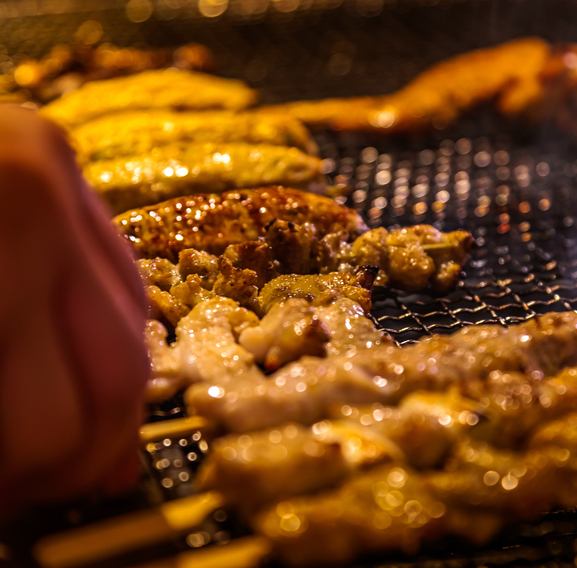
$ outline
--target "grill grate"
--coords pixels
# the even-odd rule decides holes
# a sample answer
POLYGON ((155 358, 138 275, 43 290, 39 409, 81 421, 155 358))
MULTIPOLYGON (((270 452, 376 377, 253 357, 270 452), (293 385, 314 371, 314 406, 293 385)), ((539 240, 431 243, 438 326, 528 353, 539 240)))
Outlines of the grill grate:
MULTIPOLYGON (((318 139, 329 176, 334 183, 347 185, 351 190, 343 200, 363 214, 371 226, 431 223, 441 229, 466 228, 474 233, 476 247, 456 289, 446 296, 412 294, 386 289, 375 290, 373 314, 382 328, 391 333, 400 346, 434 333, 450 333, 466 325, 495 324, 510 325, 549 311, 577 309, 577 236, 575 199, 572 194, 577 190, 577 162, 571 148, 559 143, 554 148, 501 135, 485 137, 456 136, 434 140, 401 151, 383 142, 367 146, 356 136, 327 133, 319 134, 318 139)), ((442 549, 415 560, 389 559, 386 564, 370 562, 361 566, 427 567, 516 566, 573 565, 577 535, 576 516, 569 511, 548 515, 540 523, 518 527, 490 549, 466 553, 458 544, 444 543, 442 549)), ((194 493, 194 473, 208 448, 200 435, 196 437, 169 440, 147 447, 147 457, 166 500, 194 493)), ((183 539, 183 545, 189 548, 236 536, 246 529, 230 524, 228 517, 225 524, 211 520, 215 528, 207 537, 205 528, 183 539)), ((154 419, 182 413, 182 401, 177 401, 173 407, 153 410, 154 419)))

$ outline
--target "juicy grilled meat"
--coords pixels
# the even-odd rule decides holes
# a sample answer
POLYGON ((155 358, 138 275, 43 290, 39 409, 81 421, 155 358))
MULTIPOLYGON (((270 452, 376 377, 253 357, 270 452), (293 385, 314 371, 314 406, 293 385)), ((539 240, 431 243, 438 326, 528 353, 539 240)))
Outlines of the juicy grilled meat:
POLYGON ((256 100, 256 93, 240 81, 225 79, 207 74, 183 71, 175 69, 144 71, 130 76, 91 82, 51 103, 42 109, 42 114, 63 125, 75 126, 105 115, 129 111, 161 109, 170 110, 199 110, 220 109, 239 110, 250 106, 256 100))
POLYGON ((558 314, 549 314, 508 329, 498 326, 487 326, 467 328, 449 336, 436 336, 403 349, 381 346, 345 357, 334 357, 327 359, 306 358, 286 366, 275 373, 263 388, 257 390, 229 385, 217 400, 208 394, 209 384, 190 388, 186 396, 190 409, 229 430, 239 432, 272 427, 287 422, 309 424, 327 417, 335 406, 346 404, 364 404, 379 402, 389 405, 396 403, 409 393, 419 390, 442 391, 452 387, 472 389, 479 383, 486 383, 492 372, 518 372, 536 377, 550 376, 559 372, 563 367, 577 364, 577 315, 572 312, 558 314))
POLYGON ((162 146, 147 154, 91 163, 85 166, 84 175, 89 183, 111 208, 116 213, 158 202, 166 199, 201 191, 220 192, 234 188, 279 184, 305 186, 320 180, 321 160, 306 154, 295 148, 268 145, 232 144, 182 144, 162 146))
POLYGON ((523 38, 493 47, 465 53, 434 65, 397 92, 385 96, 289 103, 266 109, 292 115, 309 124, 330 126, 339 129, 381 130, 391 133, 407 133, 432 128, 442 128, 453 122, 465 112, 483 103, 495 101, 499 111, 508 117, 529 116, 541 119, 560 112, 566 105, 557 104, 576 86, 575 74, 564 55, 574 50, 574 46, 558 50, 540 38, 523 38))
POLYGON ((271 187, 262 189, 231 191, 220 194, 202 194, 174 199, 152 206, 127 212, 115 218, 115 224, 128 240, 138 255, 144 257, 164 257, 175 261, 180 250, 193 248, 216 254, 221 254, 229 244, 251 241, 265 235, 270 224, 278 219, 299 224, 310 223, 315 226, 319 239, 327 234, 343 231, 355 237, 367 229, 357 212, 340 205, 329 198, 289 188, 271 187))
POLYGON ((304 126, 297 120, 289 116, 269 115, 262 113, 205 112, 193 113, 160 111, 148 112, 143 111, 124 113, 100 118, 82 125, 72 131, 72 137, 81 160, 86 162, 111 159, 127 156, 144 155, 159 147, 177 142, 189 144, 208 143, 216 144, 239 143, 274 145, 297 148, 307 153, 316 154, 316 145, 304 126))

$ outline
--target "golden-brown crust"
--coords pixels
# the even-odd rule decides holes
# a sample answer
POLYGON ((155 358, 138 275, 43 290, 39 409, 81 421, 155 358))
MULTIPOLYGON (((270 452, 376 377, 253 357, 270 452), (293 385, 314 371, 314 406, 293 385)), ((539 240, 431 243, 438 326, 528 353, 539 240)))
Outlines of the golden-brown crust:
POLYGON ((138 255, 142 257, 160 256, 175 260, 180 250, 194 248, 218 254, 222 253, 227 245, 253 240, 265 234, 269 224, 277 219, 298 223, 309 222, 315 226, 319 236, 338 231, 346 231, 355 236, 366 230, 365 224, 356 212, 335 202, 329 198, 291 188, 275 187, 231 191, 220 194, 202 194, 173 199, 148 207, 132 210, 116 217, 114 221, 119 230, 128 240, 138 255))

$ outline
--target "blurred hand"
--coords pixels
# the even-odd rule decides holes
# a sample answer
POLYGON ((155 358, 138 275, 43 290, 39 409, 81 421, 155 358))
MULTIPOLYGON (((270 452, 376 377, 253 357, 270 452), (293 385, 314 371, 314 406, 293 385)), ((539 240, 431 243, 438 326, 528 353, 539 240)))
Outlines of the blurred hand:
POLYGON ((136 472, 137 429, 140 424, 148 363, 142 334, 145 320, 144 295, 127 247, 115 233, 96 199, 87 188, 75 164, 74 157, 59 129, 29 111, 0 105, 0 512, 31 504, 71 497, 90 489, 118 490, 134 479, 136 472))

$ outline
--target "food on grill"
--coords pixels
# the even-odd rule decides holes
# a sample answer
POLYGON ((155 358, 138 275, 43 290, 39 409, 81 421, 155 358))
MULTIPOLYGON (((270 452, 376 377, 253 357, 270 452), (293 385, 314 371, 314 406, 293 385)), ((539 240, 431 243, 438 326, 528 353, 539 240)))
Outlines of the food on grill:
POLYGON ((309 154, 316 154, 316 144, 302 123, 292 117, 275 114, 269 115, 254 112, 238 113, 223 111, 189 112, 160 111, 151 111, 128 112, 103 117, 82 125, 72 131, 72 137, 81 160, 86 162, 118 158, 122 156, 134 156, 143 155, 159 147, 177 142, 185 144, 210 143, 214 144, 239 143, 262 144, 295 147, 309 154))
POLYGON ((577 369, 573 367, 548 380, 520 374, 493 373, 475 394, 453 391, 438 393, 422 391, 409 394, 395 408, 377 404, 358 408, 345 405, 339 412, 340 419, 320 421, 309 428, 293 425, 246 435, 231 435, 219 439, 207 460, 202 477, 204 486, 218 489, 231 502, 252 510, 268 502, 330 486, 334 482, 336 469, 340 480, 374 464, 392 461, 420 469, 440 468, 450 463, 452 454, 464 437, 496 447, 512 449, 522 448, 526 440, 537 428, 540 444, 558 437, 558 426, 543 433, 539 426, 570 413, 577 403, 577 369), (293 463, 306 462, 312 469, 317 461, 318 475, 310 474, 307 479, 289 477, 278 485, 273 485, 294 468, 293 463), (233 480, 238 475, 253 476, 254 488, 247 493, 242 484, 234 486, 233 480), (272 467, 279 474, 267 483, 257 483, 263 472, 272 467), (263 455, 276 456, 272 463, 263 463, 263 455))
POLYGON ((179 251, 192 248, 220 255, 228 245, 254 240, 265 235, 270 224, 276 220, 280 220, 302 224, 306 222, 314 226, 319 238, 329 233, 343 232, 356 236, 367 230, 360 216, 353 210, 340 205, 331 199, 291 188, 272 187, 225 192, 219 195, 203 194, 174 199, 152 206, 127 212, 115 218, 115 224, 129 241, 137 254, 143 257, 163 257, 173 260, 177 260, 179 251))
POLYGON ((167 199, 196 192, 220 192, 234 188, 280 184, 304 187, 320 180, 321 172, 321 159, 306 154, 296 148, 261 144, 257 145, 238 143, 216 144, 196 144, 177 143, 156 148, 149 153, 90 163, 84 167, 84 175, 91 186, 108 204, 116 214, 135 207, 141 207, 167 199))
POLYGON ((294 298, 273 305, 257 326, 251 327, 243 331, 239 338, 239 343, 254 355, 256 362, 262 365, 269 372, 276 370, 285 364, 307 355, 316 356, 344 354, 359 349, 370 348, 390 341, 386 334, 376 328, 361 305, 349 297, 342 295, 323 305, 314 305, 304 298, 294 298))
MULTIPOLYGON (((191 70, 208 70, 214 67, 213 57, 208 48, 198 44, 186 44, 174 50, 162 49, 143 49, 120 47, 105 43, 96 46, 80 43, 69 45, 56 45, 41 59, 25 59, 17 62, 12 71, 6 75, 6 83, 0 86, 0 98, 5 92, 43 103, 76 89, 86 82, 141 72, 146 70, 168 66, 191 70)), ((85 31, 91 37, 87 38, 92 42, 94 32, 102 32, 89 27, 85 31)))
POLYGON ((563 119, 568 117, 568 104, 577 86, 575 71, 571 66, 572 57, 565 57, 575 51, 575 46, 561 47, 554 46, 539 38, 523 38, 492 47, 465 53, 438 63, 419 75, 403 88, 391 94, 377 97, 365 97, 294 102, 265 109, 292 115, 311 125, 325 125, 340 129, 381 130, 391 133, 404 133, 446 127, 468 111, 484 103, 494 102, 498 111, 509 118, 528 117, 538 120, 553 118, 563 127, 563 119))
POLYGON ((348 273, 364 266, 379 268, 378 283, 397 286, 410 290, 421 290, 429 286, 441 291, 450 289, 455 283, 472 244, 471 235, 465 231, 442 232, 430 226, 424 225, 388 231, 382 228, 368 230, 357 213, 327 198, 289 188, 276 187, 225 193, 221 195, 198 195, 172 200, 153 206, 126 212, 115 219, 116 224, 140 256, 149 257, 159 256, 174 260, 184 249, 198 249, 188 253, 187 272, 211 279, 211 286, 219 279, 232 283, 238 274, 243 278, 249 277, 255 292, 273 277, 286 273, 286 283, 293 277, 287 275, 337 271, 348 273), (211 258, 206 253, 224 253, 221 259, 211 258))
POLYGON ((42 114, 65 126, 75 126, 106 115, 129 111, 148 110, 204 110, 217 109, 240 110, 249 106, 256 101, 256 93, 240 81, 222 78, 206 74, 172 69, 146 71, 130 76, 91 82, 51 103, 42 109, 42 114))
POLYGON ((310 424, 330 416, 333 406, 378 403, 393 405, 417 390, 444 391, 451 388, 472 389, 488 380, 492 372, 522 373, 537 376, 550 376, 561 371, 564 367, 577 364, 577 314, 550 314, 508 329, 498 326, 486 326, 467 328, 449 336, 436 336, 402 349, 390 346, 378 346, 344 356, 323 359, 305 358, 281 368, 259 389, 231 384, 222 387, 218 397, 211 396, 211 387, 216 385, 205 384, 192 386, 185 395, 191 411, 230 431, 242 432, 272 427, 288 422, 310 424))

